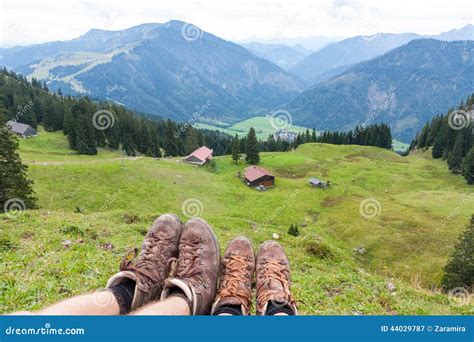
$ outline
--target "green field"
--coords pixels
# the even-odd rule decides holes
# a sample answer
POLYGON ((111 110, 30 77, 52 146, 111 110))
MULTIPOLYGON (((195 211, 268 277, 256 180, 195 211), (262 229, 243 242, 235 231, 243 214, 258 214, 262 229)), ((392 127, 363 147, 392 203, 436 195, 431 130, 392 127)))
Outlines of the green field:
MULTIPOLYGON (((254 127, 256 131, 258 139, 267 139, 270 134, 275 134, 277 130, 273 127, 270 120, 266 117, 256 116, 237 123, 233 125, 226 127, 222 127, 210 125, 209 124, 197 123, 192 126, 198 128, 221 131, 221 132, 229 134, 233 136, 237 134, 242 137, 242 136, 246 136, 250 128, 254 127)), ((299 132, 304 132, 309 128, 298 126, 292 125, 288 127, 288 131, 299 132)))
POLYGON ((393 152, 372 147, 303 144, 294 152, 262 154, 262 165, 276 174, 276 188, 262 192, 246 187, 235 175, 246 166, 233 164, 228 156, 217 157, 217 172, 183 163, 180 159, 127 158, 119 153, 100 150, 98 156, 78 156, 71 152, 62 133, 41 132, 39 137, 20 141, 21 158, 29 165, 29 175, 34 181, 41 209, 25 212, 16 220, 0 214, 0 252, 2 260, 0 268, 0 312, 36 309, 63 298, 104 287, 109 276, 117 271, 122 256, 129 247, 139 247, 144 234, 157 216, 166 212, 173 212, 186 219, 185 201, 195 203, 202 217, 214 227, 223 250, 229 240, 239 235, 245 235, 252 239, 255 247, 277 233, 290 258, 293 272, 293 288, 302 314, 474 314, 473 304, 460 306, 449 301, 447 295, 435 290, 442 275, 442 268, 456 240, 472 213, 472 203, 462 204, 465 197, 473 191, 461 177, 450 174, 444 162, 431 159, 429 153, 402 157, 393 152), (310 175, 331 180, 332 186, 327 190, 313 189, 306 183, 310 175), (360 204, 368 201, 380 206, 373 217, 361 215, 360 204), (291 223, 300 225, 300 236, 294 237, 286 234, 291 223), (457 213, 444 224, 442 220, 452 212, 457 213), (363 246, 365 253, 361 254, 352 251, 363 246), (62 245, 68 239, 73 244, 67 248, 62 245), (395 292, 388 289, 393 284, 396 288, 395 292))
MULTIPOLYGON (((252 127, 256 128, 257 138, 263 140, 267 139, 270 134, 276 134, 276 129, 272 125, 269 119, 265 117, 256 116, 227 127, 222 127, 201 123, 197 123, 192 126, 199 128, 223 132, 233 136, 236 134, 241 137, 246 136, 250 128, 252 127)), ((408 149, 409 145, 400 141, 394 139, 392 144, 395 151, 405 152, 408 149)), ((297 132, 306 132, 307 128, 311 132, 313 128, 292 125, 288 127, 288 131, 297 132)))

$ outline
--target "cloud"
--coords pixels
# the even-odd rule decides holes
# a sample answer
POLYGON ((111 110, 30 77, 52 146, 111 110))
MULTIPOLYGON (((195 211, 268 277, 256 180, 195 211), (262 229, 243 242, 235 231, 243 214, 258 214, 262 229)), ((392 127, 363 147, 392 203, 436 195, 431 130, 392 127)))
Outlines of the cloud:
POLYGON ((472 6, 469 0, 432 0, 427 7, 426 1, 414 0, 383 1, 375 0, 295 0, 290 2, 281 0, 238 0, 230 2, 219 0, 188 1, 184 0, 103 0, 99 1, 79 0, 2 0, 0 17, 1 45, 28 44, 47 41, 71 39, 83 34, 92 28, 118 30, 147 22, 164 22, 174 19, 190 22, 209 32, 230 40, 268 40, 284 37, 335 36, 356 36, 368 26, 372 27, 374 22, 378 23, 376 28, 384 32, 416 32, 422 34, 435 34, 465 25, 473 21, 469 10, 472 6))

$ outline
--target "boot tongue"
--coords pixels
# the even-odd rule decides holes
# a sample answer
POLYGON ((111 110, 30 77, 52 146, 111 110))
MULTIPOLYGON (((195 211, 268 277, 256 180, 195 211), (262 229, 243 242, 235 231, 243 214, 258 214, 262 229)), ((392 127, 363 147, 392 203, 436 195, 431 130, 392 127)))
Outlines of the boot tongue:
POLYGON ((269 288, 272 290, 279 290, 283 291, 284 289, 282 282, 278 280, 274 279, 270 279, 269 284, 269 288))

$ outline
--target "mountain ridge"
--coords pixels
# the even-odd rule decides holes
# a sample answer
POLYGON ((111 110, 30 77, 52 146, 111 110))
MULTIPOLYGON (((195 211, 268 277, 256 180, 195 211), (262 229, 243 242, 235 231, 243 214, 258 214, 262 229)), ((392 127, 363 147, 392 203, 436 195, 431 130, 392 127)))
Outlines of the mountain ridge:
POLYGON ((270 62, 254 55, 242 46, 220 38, 189 23, 174 20, 164 24, 143 24, 121 31, 90 30, 74 40, 36 47, 36 54, 31 55, 28 47, 22 50, 22 55, 29 55, 30 62, 22 66, 17 65, 26 60, 20 58, 13 70, 41 80, 46 80, 52 90, 62 89, 63 93, 72 94, 90 95, 99 99, 108 99, 137 110, 183 121, 193 119, 197 108, 206 105, 206 112, 199 112, 199 120, 205 122, 225 121, 231 123, 259 114, 264 115, 275 105, 284 104, 305 88, 303 81, 270 62), (51 53, 56 48, 60 53, 51 53), (36 60, 49 54, 47 58, 36 60))
POLYGON ((424 36, 414 33, 377 33, 371 36, 358 36, 347 38, 343 40, 329 45, 307 56, 297 64, 289 68, 289 71, 301 78, 310 85, 313 85, 328 78, 325 74, 330 73, 332 76, 336 70, 342 71, 346 70, 353 65, 379 56, 393 49, 403 45, 415 39, 425 38, 443 40, 461 40, 470 36, 472 41, 474 38, 474 25, 467 25, 459 29, 455 29, 435 35, 424 36))
POLYGON ((390 125, 395 138, 408 142, 413 138, 419 128, 433 117, 460 103, 473 90, 472 80, 474 76, 474 41, 444 42, 432 39, 418 39, 374 59, 357 64, 339 75, 310 88, 288 104, 286 108, 292 113, 294 122, 313 126, 317 129, 352 129, 367 122, 384 122, 390 125))

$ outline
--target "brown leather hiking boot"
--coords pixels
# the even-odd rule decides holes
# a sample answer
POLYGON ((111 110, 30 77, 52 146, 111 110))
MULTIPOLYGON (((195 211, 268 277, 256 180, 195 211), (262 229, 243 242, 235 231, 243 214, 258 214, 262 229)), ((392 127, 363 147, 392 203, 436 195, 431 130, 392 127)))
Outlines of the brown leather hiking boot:
POLYGON ((198 219, 190 219, 183 228, 179 244, 179 253, 176 270, 174 276, 165 280, 165 287, 162 294, 162 298, 166 298, 177 291, 182 292, 190 304, 191 315, 198 315, 209 314, 212 301, 216 295, 220 256, 218 241, 212 229, 204 220, 198 219))
POLYGON ((263 315, 268 314, 267 310, 270 302, 275 308, 284 308, 293 314, 297 315, 297 310, 295 301, 292 296, 290 290, 290 267, 288 259, 282 247, 276 241, 267 241, 261 246, 257 256, 256 269, 257 303, 257 315, 263 315))
POLYGON ((219 290, 211 311, 212 315, 218 309, 228 305, 237 305, 241 307, 241 311, 243 315, 249 315, 251 304, 251 284, 253 275, 255 268, 255 258, 252 246, 250 240, 244 237, 238 237, 230 242, 224 254, 222 265, 222 269, 221 282, 219 290))
POLYGON ((178 256, 178 245, 182 228, 182 224, 179 218, 172 214, 164 214, 158 218, 148 232, 144 239, 140 255, 135 264, 131 261, 137 256, 137 249, 128 251, 124 257, 120 265, 120 272, 111 277, 107 283, 106 288, 110 288, 131 280, 135 282, 135 289, 131 309, 132 311, 149 302, 159 299, 164 285, 164 281, 168 275, 170 261, 178 256))

